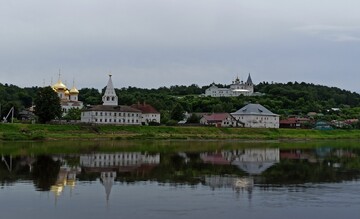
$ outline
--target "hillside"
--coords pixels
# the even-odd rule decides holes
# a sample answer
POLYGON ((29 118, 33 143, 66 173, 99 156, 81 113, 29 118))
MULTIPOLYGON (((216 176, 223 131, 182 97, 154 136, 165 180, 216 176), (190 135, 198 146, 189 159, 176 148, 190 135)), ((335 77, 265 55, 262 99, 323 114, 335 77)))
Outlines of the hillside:
MULTIPOLYGON (((233 112, 248 103, 260 103, 274 112, 284 116, 296 114, 297 115, 306 114, 309 112, 320 112, 328 115, 328 119, 340 117, 343 118, 360 118, 360 94, 344 90, 334 87, 330 87, 305 83, 290 82, 285 84, 279 83, 269 84, 271 83, 263 82, 255 86, 255 91, 263 93, 266 95, 253 97, 224 97, 216 98, 200 96, 208 86, 200 87, 194 84, 189 86, 180 86, 162 87, 155 89, 150 89, 130 87, 126 88, 116 89, 120 104, 129 105, 138 102, 145 102, 154 106, 161 112, 164 122, 169 118, 169 112, 179 103, 185 111, 192 112, 233 112), (341 112, 332 112, 328 110, 332 108, 342 108, 341 112)), ((26 88, 20 88, 14 85, 0 84, 0 93, 1 115, 7 113, 11 106, 15 106, 16 114, 23 109, 31 106, 38 87, 26 88)), ((101 104, 101 94, 97 89, 91 88, 84 88, 80 90, 79 99, 86 104, 101 104)))

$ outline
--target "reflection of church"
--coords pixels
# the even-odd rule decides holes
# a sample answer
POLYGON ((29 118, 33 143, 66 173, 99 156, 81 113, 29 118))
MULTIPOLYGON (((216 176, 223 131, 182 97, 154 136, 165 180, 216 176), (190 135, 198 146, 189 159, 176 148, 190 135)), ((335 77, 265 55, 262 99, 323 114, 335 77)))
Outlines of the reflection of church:
POLYGON ((116 172, 114 171, 110 171, 112 172, 101 172, 100 180, 104 187, 105 187, 106 199, 108 202, 111 191, 111 189, 112 187, 115 182, 116 176, 116 172))
POLYGON ((76 167, 69 167, 65 165, 61 167, 58 174, 57 179, 55 184, 51 186, 50 190, 56 195, 54 196, 59 196, 62 192, 65 187, 69 187, 72 189, 75 187, 76 183, 76 176, 79 172, 80 174, 80 169, 76 167))
POLYGON ((100 180, 105 189, 106 199, 108 202, 112 187, 115 182, 118 173, 131 172, 136 171, 141 172, 145 172, 151 169, 160 163, 160 154, 156 154, 152 155, 146 153, 136 152, 125 152, 121 153, 100 153, 84 155, 80 155, 80 164, 85 172, 100 173, 100 180))

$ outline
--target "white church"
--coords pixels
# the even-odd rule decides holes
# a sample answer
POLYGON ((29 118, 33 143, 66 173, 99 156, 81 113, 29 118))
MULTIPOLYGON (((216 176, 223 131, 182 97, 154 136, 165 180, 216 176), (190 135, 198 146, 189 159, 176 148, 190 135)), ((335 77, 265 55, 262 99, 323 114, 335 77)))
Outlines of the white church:
POLYGON ((118 105, 118 96, 116 95, 111 76, 109 74, 109 78, 105 92, 102 98, 103 104, 99 105, 90 106, 82 110, 81 117, 81 122, 85 123, 104 124, 127 125, 142 125, 142 114, 141 110, 136 109, 129 106, 118 105))
POLYGON ((246 96, 250 96, 254 95, 254 85, 251 78, 250 73, 249 74, 246 82, 242 81, 237 77, 232 83, 229 88, 221 88, 217 87, 213 82, 212 86, 205 90, 205 96, 218 97, 231 97, 243 95, 246 96))

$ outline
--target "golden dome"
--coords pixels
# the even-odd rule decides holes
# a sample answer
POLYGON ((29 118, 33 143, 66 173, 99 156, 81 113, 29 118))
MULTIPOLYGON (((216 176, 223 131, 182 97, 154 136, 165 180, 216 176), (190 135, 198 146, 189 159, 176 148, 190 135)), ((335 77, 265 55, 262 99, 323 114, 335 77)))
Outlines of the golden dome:
POLYGON ((69 90, 66 90, 65 93, 65 95, 69 95, 70 94, 69 90))
POLYGON ((79 92, 75 87, 74 85, 70 91, 70 94, 79 94, 79 92))
POLYGON ((62 83, 60 79, 59 79, 57 83, 53 85, 53 89, 54 87, 56 90, 63 89, 61 90, 66 90, 67 89, 65 85, 62 83))

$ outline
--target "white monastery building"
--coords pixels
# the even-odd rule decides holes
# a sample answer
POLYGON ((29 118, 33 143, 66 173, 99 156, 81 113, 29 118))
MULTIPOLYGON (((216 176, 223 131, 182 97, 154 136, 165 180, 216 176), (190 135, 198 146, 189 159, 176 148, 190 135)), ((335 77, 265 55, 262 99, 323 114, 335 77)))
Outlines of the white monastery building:
POLYGON ((82 110, 81 117, 81 122, 86 123, 105 124, 128 125, 141 125, 142 119, 142 113, 140 110, 133 108, 129 106, 118 105, 118 98, 115 92, 111 76, 110 74, 109 78, 105 92, 102 98, 104 104, 98 105, 88 107, 82 110))
POLYGON ((273 113, 260 104, 249 104, 235 112, 231 113, 231 114, 235 119, 244 124, 244 127, 255 128, 279 128, 279 115, 273 113))
POLYGON ((82 109, 83 107, 83 102, 78 100, 78 98, 79 92, 75 86, 75 83, 73 83, 73 87, 69 90, 66 86, 67 85, 63 84, 60 78, 60 74, 59 73, 59 78, 57 82, 51 86, 53 90, 57 93, 59 98, 60 98, 60 102, 63 114, 64 115, 66 115, 70 109, 74 108, 78 109, 82 109))
POLYGON ((232 83, 229 88, 221 88, 217 87, 213 82, 212 86, 205 90, 205 96, 218 97, 228 97, 244 95, 245 96, 250 96, 254 95, 254 85, 251 78, 250 74, 249 73, 247 81, 245 83, 242 81, 237 77, 232 83))
POLYGON ((131 105, 131 107, 139 110, 142 112, 142 116, 141 118, 142 124, 147 125, 148 125, 153 122, 156 123, 160 123, 161 119, 161 117, 160 112, 159 112, 152 106, 144 102, 143 104, 139 103, 131 105))

